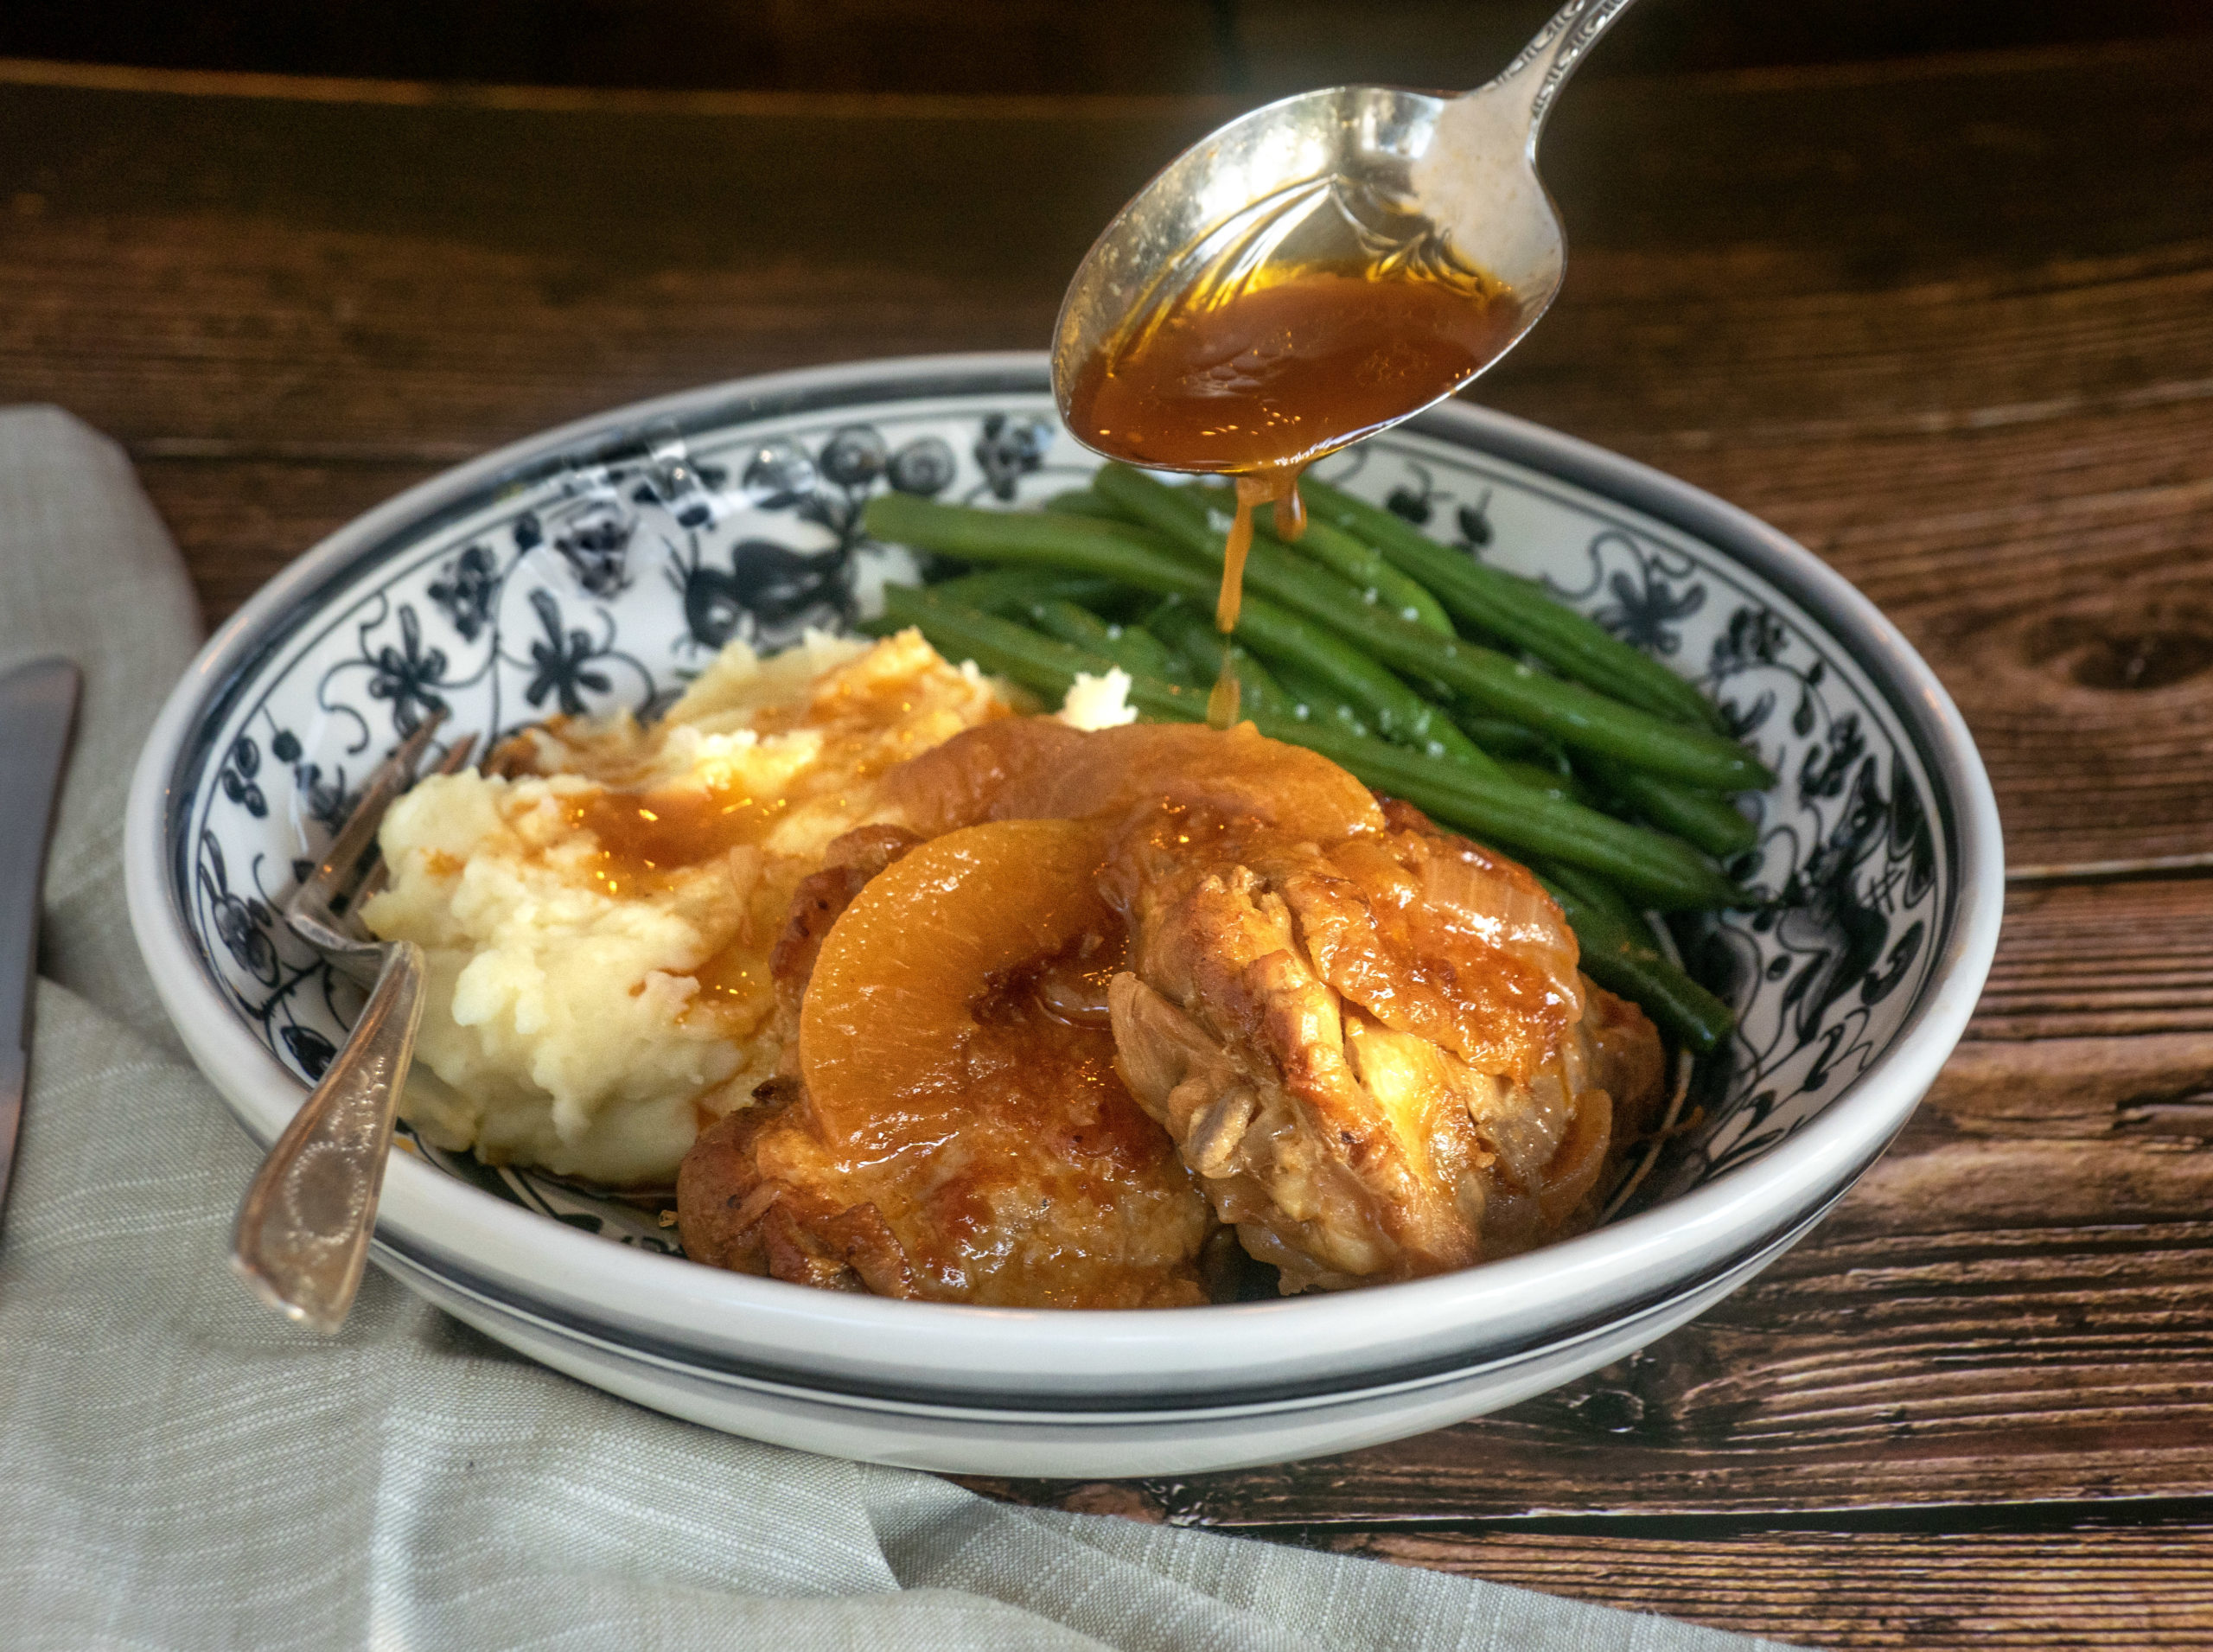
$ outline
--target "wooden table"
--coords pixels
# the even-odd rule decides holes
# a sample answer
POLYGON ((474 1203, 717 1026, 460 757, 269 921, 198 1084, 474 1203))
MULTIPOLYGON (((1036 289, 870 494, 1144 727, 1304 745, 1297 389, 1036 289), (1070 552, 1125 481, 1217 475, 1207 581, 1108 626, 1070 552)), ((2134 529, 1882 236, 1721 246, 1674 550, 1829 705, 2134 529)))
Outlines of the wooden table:
MULTIPOLYGON (((2206 1647, 2213 1630, 2213 862, 2119 874, 2094 864, 2213 852, 2213 41, 1575 86, 1554 120, 1547 167, 1575 247, 1562 300, 1482 398, 1687 476, 1795 533, 1885 607, 1937 668, 1973 724, 1999 792, 2016 882, 1996 972, 1965 1043, 1906 1134, 1821 1229, 1746 1292, 1631 1361, 1501 1416, 1349 1457, 1189 1480, 994 1487, 1000 1494, 1379 1555, 1830 1647, 2206 1647)), ((122 439, 185 550, 212 622, 329 527, 454 459, 598 407, 737 373, 883 353, 1038 344, 1087 239, 1149 170, 1226 112, 1193 100, 1024 101, 439 93, 406 86, 252 82, 0 65, 0 399, 54 399, 122 439)))

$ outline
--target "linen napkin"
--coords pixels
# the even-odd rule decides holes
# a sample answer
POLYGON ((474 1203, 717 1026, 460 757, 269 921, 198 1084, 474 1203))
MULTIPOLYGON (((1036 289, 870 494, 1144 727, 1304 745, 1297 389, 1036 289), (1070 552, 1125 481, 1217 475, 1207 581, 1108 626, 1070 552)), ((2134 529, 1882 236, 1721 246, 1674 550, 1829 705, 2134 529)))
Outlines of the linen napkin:
POLYGON ((129 772, 156 709, 196 647, 195 606, 176 554, 119 449, 57 409, 0 411, 0 667, 34 653, 68 652, 86 670, 86 692, 49 871, 31 1080, 16 1183, 0 1228, 0 1639, 5 1649, 564 1648, 984 1648, 1249 1649, 1413 1647, 1703 1652, 1769 1643, 1462 1579, 1193 1531, 995 1504, 928 1475, 830 1460, 726 1436, 630 1406, 511 1355, 372 1272, 343 1336, 323 1341, 254 1304, 224 1266, 229 1218, 257 1153, 180 1049, 130 939, 118 852, 129 772))

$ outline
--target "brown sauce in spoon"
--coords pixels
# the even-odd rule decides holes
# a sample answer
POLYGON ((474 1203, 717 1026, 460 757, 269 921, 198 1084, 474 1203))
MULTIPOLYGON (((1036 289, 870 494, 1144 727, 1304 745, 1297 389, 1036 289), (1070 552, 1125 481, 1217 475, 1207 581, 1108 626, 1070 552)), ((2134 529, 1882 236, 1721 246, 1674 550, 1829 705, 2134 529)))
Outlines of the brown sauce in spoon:
MULTIPOLYGON (((1502 284, 1459 271, 1449 280, 1411 263, 1312 264, 1272 268, 1239 286, 1200 290, 1138 315, 1082 367, 1069 393, 1070 426, 1079 439, 1142 464, 1232 475, 1237 482, 1237 510, 1226 546, 1216 625, 1226 636, 1235 626, 1255 505, 1273 501, 1279 533, 1296 539, 1305 522, 1296 481, 1307 464, 1437 399, 1487 365, 1515 335, 1521 306, 1502 284)), ((1225 644, 1223 665, 1209 702, 1209 724, 1225 728, 1236 719, 1239 688, 1225 644)))

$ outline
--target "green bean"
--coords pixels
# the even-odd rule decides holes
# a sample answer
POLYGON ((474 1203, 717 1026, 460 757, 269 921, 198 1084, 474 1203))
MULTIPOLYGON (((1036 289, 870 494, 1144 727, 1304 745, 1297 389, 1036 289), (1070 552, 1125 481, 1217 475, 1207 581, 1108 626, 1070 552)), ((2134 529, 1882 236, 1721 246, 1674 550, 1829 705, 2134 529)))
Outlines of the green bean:
MULTIPOLYGON (((1247 639, 1262 649, 1306 655, 1388 738, 1433 746, 1468 762, 1479 747, 1443 729, 1434 706, 1401 685, 1395 694, 1368 661, 1327 653, 1313 632, 1287 627, 1288 616, 1263 596, 1338 633, 1339 638, 1410 673, 1440 678, 1473 699, 1568 744, 1718 790, 1763 788, 1773 779, 1742 746, 1706 731, 1684 727, 1541 673, 1487 648, 1444 637, 1364 605, 1336 577, 1272 545, 1256 542, 1247 565, 1247 639)), ((890 494, 870 502, 871 532, 976 561, 1010 557, 1113 573, 1130 583, 1174 594, 1204 596, 1215 575, 1178 552, 1175 544, 1140 527, 1049 515, 972 511, 890 494)), ((1183 519, 1183 545, 1198 543, 1191 501, 1135 471, 1109 484, 1117 502, 1133 501, 1156 523, 1183 519)))
POLYGON ((1515 760, 1501 760, 1501 766, 1508 777, 1553 797, 1566 799, 1595 808, 1598 805, 1585 788, 1572 775, 1541 764, 1515 760))
POLYGON ((1227 661, 1239 685, 1236 714, 1240 719, 1247 719, 1264 711, 1284 716, 1292 715, 1292 700, 1264 664, 1243 647, 1229 641, 1227 644, 1227 661))
POLYGON ((1247 587, 1336 631, 1379 661, 1409 675, 1438 679, 1489 713, 1521 724, 1574 749, 1597 751, 1642 769, 1713 790, 1764 789, 1775 778, 1742 744, 1701 727, 1689 726, 1609 698, 1580 684, 1549 676, 1481 645, 1438 635, 1397 616, 1360 604, 1339 579, 1311 564, 1300 566, 1269 544, 1255 542, 1247 565, 1247 587))
POLYGON ((1044 635, 1018 623, 946 600, 940 587, 887 586, 883 591, 887 617, 917 628, 951 660, 970 660, 988 673, 1010 679, 1051 700, 1064 694, 1079 673, 1101 676, 1115 667, 1113 661, 1090 650, 1044 635))
POLYGON ((1081 516, 1110 520, 1129 520, 1120 509, 1090 488, 1066 490, 1053 495, 1044 501, 1043 509, 1055 513, 1081 516))
POLYGON ((1537 869, 1541 878, 1559 883, 1578 896, 1583 902, 1617 927, 1635 933, 1649 944, 1650 941, 1649 920, 1623 893, 1600 877, 1585 870, 1540 863, 1537 869))
MULTIPOLYGON (((1217 512, 1234 506, 1234 491, 1227 498, 1211 483, 1172 488, 1129 466, 1112 461, 1094 475, 1093 491, 1124 513, 1219 568, 1223 556, 1227 532, 1216 520, 1217 512)), ((1304 558, 1346 579, 1362 601, 1452 636, 1450 619, 1429 593, 1394 571, 1381 555, 1323 524, 1309 523, 1310 536, 1317 526, 1322 530, 1314 545, 1304 535, 1295 548, 1254 521, 1255 539, 1266 538, 1284 557, 1304 558)))
MULTIPOLYGON (((886 614, 918 628, 947 659, 972 660, 986 672, 1012 679, 1057 705, 1080 673, 1100 676, 1119 667, 1111 658, 1038 633, 1014 622, 941 600, 936 588, 886 587, 886 614)), ((1175 721, 1203 720, 1206 698, 1204 692, 1132 674, 1132 702, 1148 715, 1175 721)))
POLYGON ((1393 513, 1310 477, 1301 483, 1311 513, 1373 545, 1394 565, 1427 585, 1457 619, 1509 641, 1568 677, 1659 715, 1719 730, 1724 728, 1717 708, 1693 686, 1529 582, 1487 566, 1433 539, 1393 513))
MULTIPOLYGON (((1378 604, 1400 617, 1448 636, 1457 635, 1451 620, 1437 597, 1420 584, 1351 535, 1325 522, 1310 520, 1300 538, 1289 547, 1348 578, 1365 594, 1371 592, 1378 604)), ((1279 543, 1285 543, 1279 535, 1270 535, 1279 543)))
POLYGON ((1179 596, 1170 596, 1145 612, 1141 622, 1144 627, 1188 665, 1204 670, 1209 657, 1218 665, 1222 637, 1214 628, 1210 616, 1202 613, 1196 602, 1179 596))
POLYGON ((1111 624, 1085 609, 1063 600, 1032 603, 1019 616, 1046 634, 1110 660, 1130 673, 1156 676, 1168 681, 1183 683, 1191 677, 1174 651, 1152 633, 1140 627, 1111 624))
POLYGON ((1425 761, 1404 749, 1350 734, 1323 722, 1298 722, 1264 714, 1253 719, 1262 733, 1327 756, 1374 788, 1402 798, 1439 821, 1509 852, 1588 868, 1631 891, 1658 910, 1688 910, 1748 906, 1755 897, 1722 876, 1689 845, 1502 776, 1480 774, 1467 768, 1425 761))
MULTIPOLYGON (((1246 564, 1246 586, 1329 628, 1383 664, 1410 676, 1438 679, 1489 712, 1531 726, 1572 747, 1593 749, 1674 779, 1717 790, 1764 789, 1774 779, 1743 746, 1702 726, 1695 728, 1610 698, 1581 684, 1545 675, 1495 650, 1434 633, 1366 603, 1340 577, 1268 540, 1255 539, 1246 564)), ((1188 551, 1221 561, 1208 529, 1192 527, 1196 501, 1132 469, 1110 465, 1096 474, 1094 488, 1188 551)))
POLYGON ((1147 526, 1190 552, 1220 564, 1223 536, 1211 523, 1208 501, 1192 490, 1166 485, 1126 464, 1111 461, 1093 475, 1091 491, 1119 510, 1126 519, 1147 526))
MULTIPOLYGON (((1380 552, 1352 534, 1322 520, 1310 520, 1298 539, 1291 541, 1255 513, 1254 530, 1344 577, 1369 600, 1405 618, 1449 636, 1456 635, 1451 619, 1433 594, 1411 576, 1393 565, 1380 552)), ((1234 508, 1234 490, 1200 482, 1187 489, 1206 501, 1212 512, 1226 512, 1234 508)))
POLYGON ((1334 687, 1339 698, 1356 708, 1380 737, 1421 752, 1495 774, 1496 764, 1454 724, 1444 709, 1424 698, 1378 662, 1341 637, 1312 626, 1289 609, 1248 593, 1242 599, 1235 635, 1261 656, 1296 658, 1334 687))
POLYGON ((1654 826, 1686 839, 1717 858, 1726 859, 1753 847, 1757 842, 1757 827, 1725 797, 1682 787, 1591 754, 1582 754, 1574 764, 1630 811, 1642 815, 1654 826))
POLYGON ((1302 721, 1315 719, 1329 721, 1347 732, 1369 737, 1373 732, 1355 707, 1346 702, 1330 684, 1305 671, 1297 661, 1278 656, 1266 662, 1284 688, 1291 704, 1293 716, 1302 721))
POLYGON ((1645 922, 1614 890, 1584 869, 1547 864, 1540 878, 1561 908, 1578 941, 1580 967, 1602 986, 1639 1005, 1661 1029, 1700 1055, 1710 1053, 1725 1040, 1736 1023, 1733 1010, 1689 977, 1655 947, 1645 922))
MULTIPOLYGON (((1273 711, 1258 711, 1251 719, 1265 736, 1317 750, 1379 790, 1406 799, 1441 822, 1508 850, 1593 870, 1661 909, 1692 909, 1747 904, 1751 897, 1721 877, 1687 845, 1472 767, 1436 762, 1399 746, 1273 711)), ((1110 660, 1004 620, 941 602, 928 590, 888 587, 886 607, 904 622, 917 624, 949 658, 966 658, 1049 697, 1065 693, 1078 671, 1102 674, 1110 660)), ((1133 677, 1130 699, 1145 716, 1169 720, 1202 720, 1204 695, 1150 678, 1133 677)))
POLYGON ((1557 601, 1537 583, 1468 558, 1458 564, 1457 584, 1465 616, 1471 625, 1487 628, 1567 676, 1661 716, 1726 733, 1726 724, 1717 706, 1696 686, 1615 636, 1588 617, 1557 601))
POLYGON ((1024 609, 1032 603, 1063 599, 1088 607, 1110 600, 1122 589, 1115 582, 1098 575, 1037 567, 999 567, 962 575, 931 586, 944 600, 985 612, 1004 615, 1024 609))
POLYGON ((1194 606, 1173 598, 1147 616, 1145 628, 1183 660, 1200 671, 1219 670, 1226 648, 1229 667, 1239 680, 1240 717, 1263 708, 1292 715, 1293 699, 1264 664, 1240 645, 1223 637, 1194 606))
MULTIPOLYGON (((872 537, 967 560, 1076 569, 1163 594, 1213 603, 1221 576, 1144 526, 1042 513, 989 511, 941 504, 891 492, 870 500, 864 516, 872 537)), ((1242 603, 1236 635, 1262 655, 1297 657, 1330 684, 1386 737, 1474 766, 1493 767, 1439 708, 1423 699, 1388 670, 1323 626, 1316 626, 1277 603, 1248 595, 1242 603)), ((1317 577, 1334 582, 1334 577, 1316 570, 1317 577)))
POLYGON ((1045 512, 999 512, 945 504, 889 492, 868 501, 864 523, 871 537, 966 560, 1049 570, 1072 570, 1113 579, 1158 593, 1210 598, 1217 580, 1161 536, 1140 526, 1045 512))
POLYGON ((1459 710, 1455 714, 1455 722, 1478 746, 1499 759, 1517 758, 1556 767, 1564 758, 1559 743, 1516 723, 1459 710))

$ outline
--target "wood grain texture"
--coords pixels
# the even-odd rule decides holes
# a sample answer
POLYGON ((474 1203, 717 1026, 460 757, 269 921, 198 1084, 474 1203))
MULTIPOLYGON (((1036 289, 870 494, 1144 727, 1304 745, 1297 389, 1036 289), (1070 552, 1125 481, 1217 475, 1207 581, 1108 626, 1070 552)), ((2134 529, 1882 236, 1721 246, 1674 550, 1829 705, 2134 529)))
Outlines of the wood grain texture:
POLYGON ((1721 1531, 1668 1536, 1487 1531, 1470 1535, 1392 1532, 1339 1535, 1325 1540, 1333 1550, 1445 1570, 1629 1610, 1660 1613, 1807 1646, 1845 1649, 1955 1646, 2042 1651, 2065 1648, 2203 1649, 2213 1612, 2213 1525, 2200 1518, 2121 1529, 2092 1526, 2047 1533, 1721 1531))
MULTIPOLYGON (((1484 400, 1629 452, 1766 515, 1861 585, 1928 657, 1968 716, 1998 788, 2012 859, 2060 864, 2213 849, 2213 45, 1578 85, 1548 136, 1547 170, 1575 244, 1567 290, 1547 323, 1482 387, 1484 400)), ((1824 1226, 1744 1292, 1629 1362, 1496 1418, 1336 1459, 1173 1482, 992 1485, 997 1495, 1331 1545, 1830 1645, 2213 1645, 2213 878, 2018 889, 1988 993, 1922 1114, 1824 1226), (1946 1510, 2138 1506, 2170 1499, 2153 1522, 2110 1530, 1955 1528, 1946 1510)), ((0 86, 0 399, 56 399, 126 442, 217 619, 322 533, 445 464, 568 418, 724 376, 883 353, 1036 345, 1068 270, 1113 207, 1219 111, 1199 102, 1046 106, 871 103, 526 107, 210 97, 0 86)))
MULTIPOLYGON (((2213 526, 2213 44, 2189 41, 2060 55, 1598 83, 1570 93, 1548 137, 1547 169, 1577 249, 1555 313, 1483 387, 1485 400, 1642 456, 1770 516, 1863 585, 1937 666, 1983 743, 2016 858, 2045 864, 2192 851, 2213 837, 2213 785, 2193 756, 2207 739, 2213 622, 2192 561, 2213 526)), ((0 395, 61 401, 170 469, 154 481, 163 503, 200 523, 187 539, 215 618, 281 556, 410 474, 601 407, 722 377, 876 354, 1030 345, 1043 339, 1066 273, 1113 205, 1221 111, 1214 102, 881 101, 538 109, 171 96, 18 86, 0 89, 0 395), (248 463, 239 485, 266 507, 229 544, 189 497, 225 498, 226 480, 185 460, 248 463)))
POLYGON ((154 452, 136 455, 139 477, 194 572, 204 616, 212 625, 227 616, 301 552, 337 528, 392 495, 436 473, 437 467, 417 460, 220 459, 160 456, 162 447, 154 443, 154 452))

